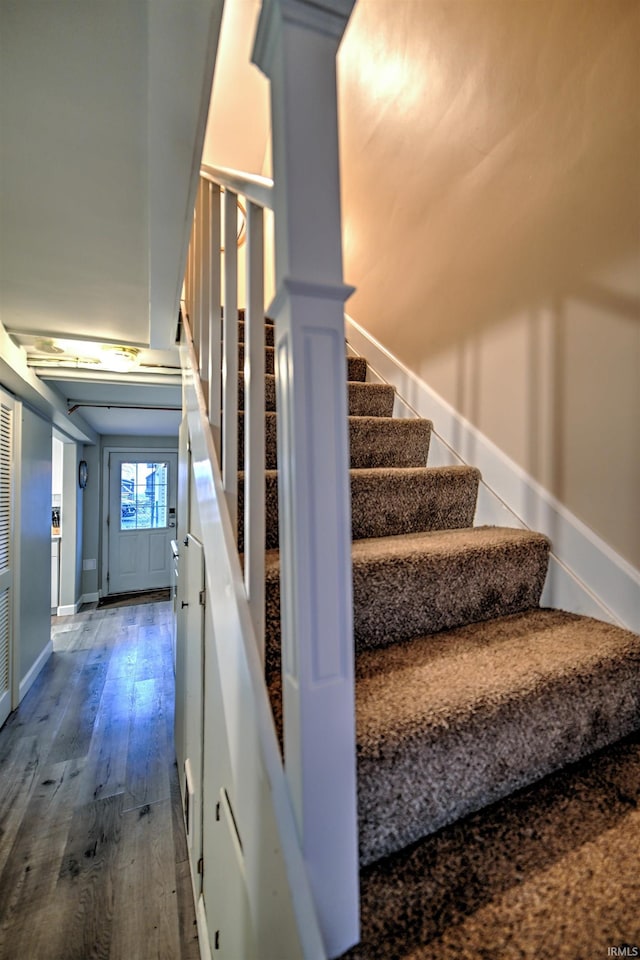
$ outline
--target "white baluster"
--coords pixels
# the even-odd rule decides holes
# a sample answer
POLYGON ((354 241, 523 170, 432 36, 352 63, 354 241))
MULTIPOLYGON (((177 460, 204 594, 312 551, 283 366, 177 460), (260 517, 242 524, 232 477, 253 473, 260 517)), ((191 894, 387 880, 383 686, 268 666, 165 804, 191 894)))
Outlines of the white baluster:
POLYGON ((222 458, 223 480, 232 526, 237 535, 237 485, 238 481, 237 430, 238 404, 238 302, 237 293, 238 281, 237 248, 237 194, 227 188, 224 195, 225 211, 224 246, 225 276, 223 343, 223 415, 222 436, 223 454, 222 458))
POLYGON ((209 341, 208 376, 209 384, 209 421, 211 425, 214 444, 219 462, 221 457, 221 388, 222 368, 221 335, 221 220, 220 187, 211 182, 210 187, 209 233, 210 309, 208 320, 210 330, 209 341))
POLYGON ((202 295, 202 272, 203 268, 202 257, 202 206, 203 186, 200 180, 196 196, 195 215, 194 258, 194 303, 192 329, 196 355, 200 358, 202 295))
POLYGON ((265 588, 264 584, 265 526, 265 418, 264 373, 265 369, 264 292, 264 217, 262 208, 250 201, 247 211, 247 305, 244 354, 245 395, 244 408, 245 449, 244 456, 245 483, 244 504, 245 584, 261 658, 264 663, 264 648, 265 588))
POLYGON ((195 214, 192 222, 188 252, 187 268, 185 278, 185 297, 186 311, 189 317, 190 323, 190 327, 192 330, 193 314, 193 291, 194 283, 193 279, 194 265, 195 225, 195 214))
POLYGON ((207 405, 209 407, 209 352, 211 297, 211 265, 210 230, 210 184, 204 180, 200 180, 201 204, 201 224, 200 237, 202 266, 201 277, 201 317, 199 363, 199 372, 207 405))

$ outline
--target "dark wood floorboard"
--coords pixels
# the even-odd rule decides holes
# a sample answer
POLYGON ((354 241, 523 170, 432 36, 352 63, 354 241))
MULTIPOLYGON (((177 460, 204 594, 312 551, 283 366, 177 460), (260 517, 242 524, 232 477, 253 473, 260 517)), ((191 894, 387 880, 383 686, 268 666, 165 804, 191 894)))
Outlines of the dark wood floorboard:
POLYGON ((52 622, 54 653, 22 704, 0 731, 0 960, 196 960, 199 956, 195 917, 173 743, 173 679, 170 626, 171 604, 165 602, 92 610, 52 622))

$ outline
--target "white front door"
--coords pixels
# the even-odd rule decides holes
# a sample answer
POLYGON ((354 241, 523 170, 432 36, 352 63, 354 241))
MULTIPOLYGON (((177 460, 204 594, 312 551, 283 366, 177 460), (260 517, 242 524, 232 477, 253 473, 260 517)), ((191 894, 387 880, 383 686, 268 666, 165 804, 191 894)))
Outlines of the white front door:
POLYGON ((105 591, 109 594, 157 589, 170 586, 172 558, 170 543, 176 532, 175 496, 177 464, 177 454, 154 450, 115 452, 109 453, 108 534, 108 566, 105 591))

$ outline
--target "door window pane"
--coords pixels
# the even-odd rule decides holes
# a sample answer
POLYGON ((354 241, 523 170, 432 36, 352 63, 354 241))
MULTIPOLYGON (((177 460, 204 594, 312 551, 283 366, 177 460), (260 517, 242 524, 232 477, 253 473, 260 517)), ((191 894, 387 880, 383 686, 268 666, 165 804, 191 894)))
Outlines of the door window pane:
POLYGON ((130 463, 126 462, 121 464, 120 486, 120 530, 162 528, 167 526, 167 496, 168 466, 167 462, 141 463, 130 463))

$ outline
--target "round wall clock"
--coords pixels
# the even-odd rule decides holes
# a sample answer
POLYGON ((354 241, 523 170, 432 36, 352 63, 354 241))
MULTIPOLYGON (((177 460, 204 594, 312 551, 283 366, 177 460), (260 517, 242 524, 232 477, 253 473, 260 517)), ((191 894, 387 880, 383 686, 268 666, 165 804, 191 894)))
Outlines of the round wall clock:
POLYGON ((88 478, 88 466, 86 460, 82 460, 79 462, 78 473, 78 480, 80 488, 84 489, 86 487, 88 478))

